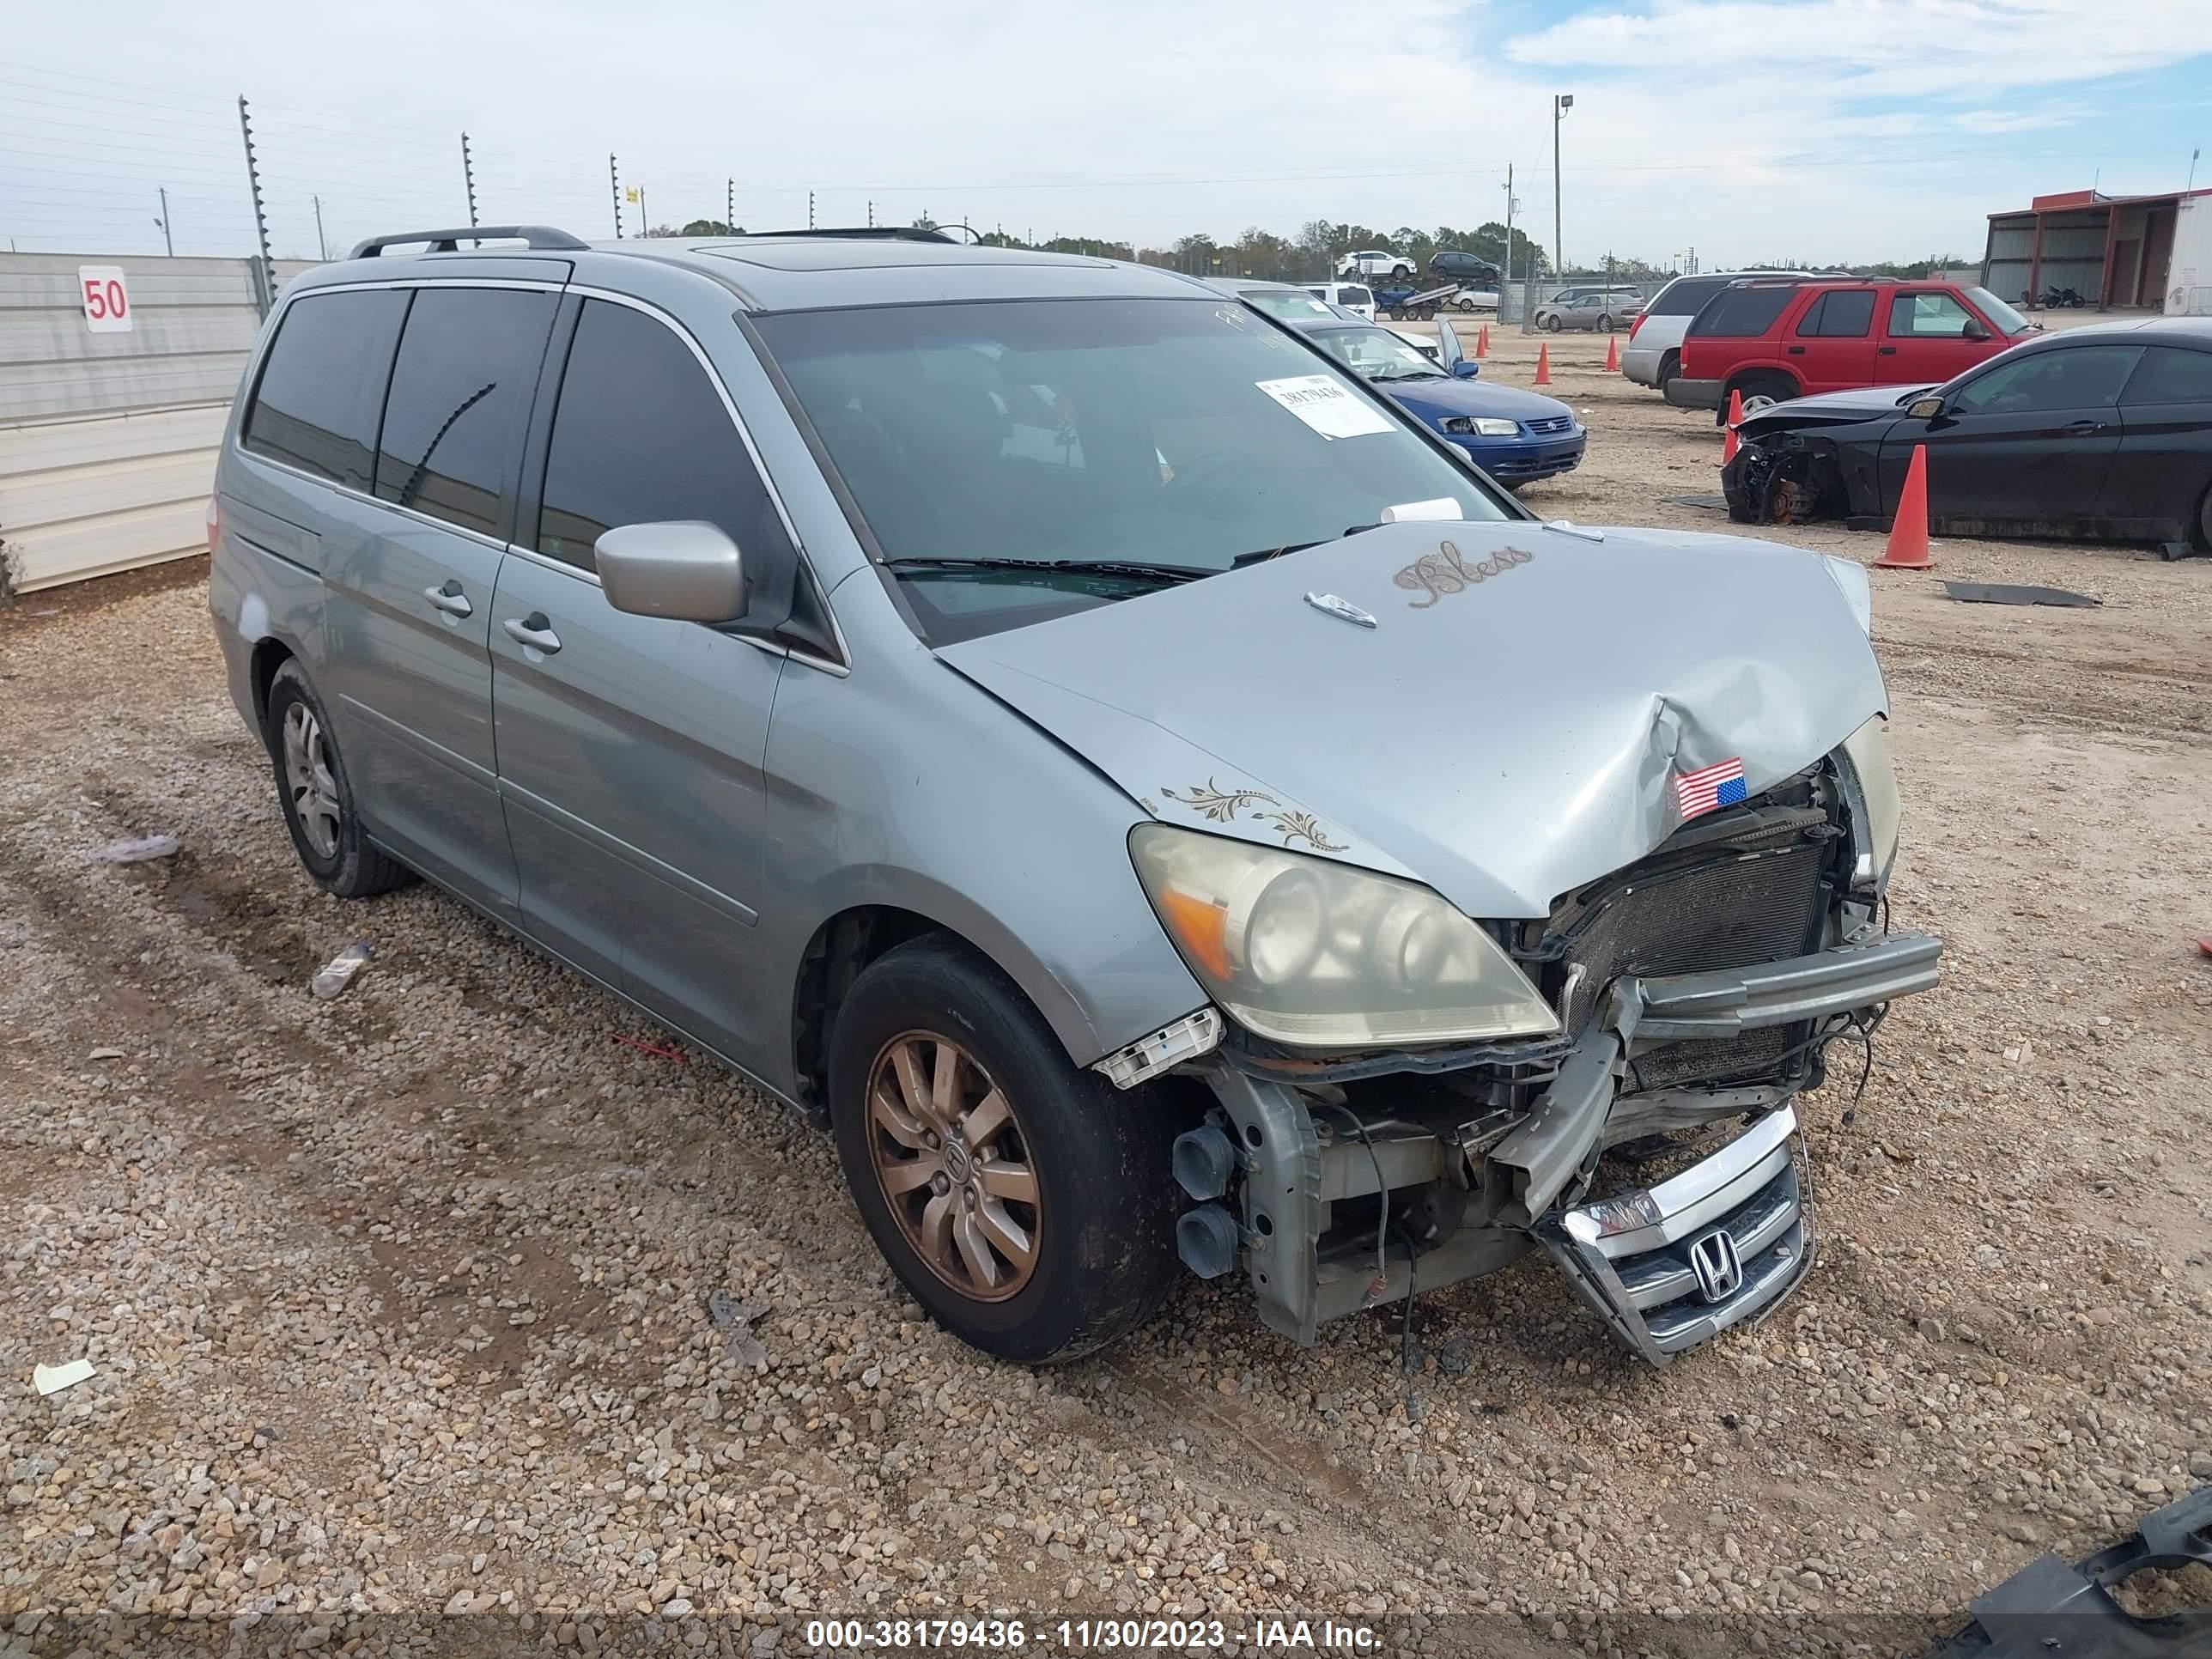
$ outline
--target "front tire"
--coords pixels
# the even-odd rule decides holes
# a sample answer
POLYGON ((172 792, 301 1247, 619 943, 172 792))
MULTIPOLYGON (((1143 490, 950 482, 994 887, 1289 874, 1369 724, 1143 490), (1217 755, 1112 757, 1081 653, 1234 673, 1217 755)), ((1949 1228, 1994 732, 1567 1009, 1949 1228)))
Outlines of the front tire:
POLYGON ((410 871, 370 844, 363 831, 349 775, 324 703, 296 660, 287 660, 276 672, 265 702, 264 735, 286 822, 300 860, 316 884, 340 898, 365 898, 404 885, 414 878, 410 871))
POLYGON ((1006 975, 941 933, 904 944, 872 964, 855 981, 838 1012, 830 1054, 829 1106, 842 1166, 864 1221, 896 1276, 937 1322, 969 1345, 1001 1359, 1031 1364, 1067 1360, 1114 1341, 1148 1319, 1173 1285, 1178 1270, 1173 1230, 1179 1203, 1169 1152, 1181 1124, 1164 1095, 1148 1088, 1120 1092, 1095 1073, 1072 1065, 1049 1026, 1006 975))

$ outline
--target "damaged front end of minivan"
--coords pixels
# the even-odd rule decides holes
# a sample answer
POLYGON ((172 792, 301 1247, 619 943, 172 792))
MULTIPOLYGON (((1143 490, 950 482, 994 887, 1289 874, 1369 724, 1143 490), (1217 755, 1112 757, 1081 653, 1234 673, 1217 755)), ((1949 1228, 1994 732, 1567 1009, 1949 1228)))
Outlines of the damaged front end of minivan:
POLYGON ((1176 1176, 1194 1200, 1178 1235, 1187 1266, 1215 1277, 1243 1260, 1264 1322, 1304 1343, 1328 1319, 1502 1267, 1534 1247, 1550 1256, 1620 1341, 1653 1364, 1773 1309, 1813 1264, 1814 1231, 1795 1099, 1821 1082, 1832 1044, 1867 1045, 1890 1001, 1936 983, 1940 942, 1928 934, 1884 930, 1871 819, 1852 753, 1884 742, 1878 726, 1844 750, 1741 804, 1692 821, 1645 859, 1566 896, 1548 919, 1513 927, 1504 946, 1560 1018, 1557 1036, 1322 1062, 1253 1039, 1233 1025, 1203 1064, 1218 1107, 1177 1145, 1176 1176))
POLYGON ((1125 1089, 1172 1072, 1204 1081, 1206 1113, 1175 1145, 1182 1261, 1207 1279, 1243 1269, 1266 1324, 1305 1344, 1325 1322, 1493 1271, 1541 1250, 1624 1345, 1654 1364, 1778 1306, 1811 1268, 1815 1229, 1797 1104, 1844 1044, 1857 1071, 1892 1001, 1936 983, 1940 940, 1889 927, 1886 892, 1901 818, 1859 568, 1737 538, 1455 524, 1444 558, 1456 581, 1392 581, 1390 565, 1437 542, 1418 526, 1385 526, 1313 556, 1299 577, 1263 564, 1238 596, 1244 617, 1298 607, 1303 666, 1267 687, 1284 718, 1256 722, 1217 598, 1197 586, 1163 596, 1146 617, 1148 672, 1140 688, 1090 669, 1094 652, 1132 635, 1130 613, 1068 619, 1053 651, 1012 634, 947 654, 1119 781, 1149 815, 1129 836, 1139 884, 1211 1004, 1098 1062, 1125 1089), (1460 686, 1440 705, 1400 700, 1391 688, 1460 686))

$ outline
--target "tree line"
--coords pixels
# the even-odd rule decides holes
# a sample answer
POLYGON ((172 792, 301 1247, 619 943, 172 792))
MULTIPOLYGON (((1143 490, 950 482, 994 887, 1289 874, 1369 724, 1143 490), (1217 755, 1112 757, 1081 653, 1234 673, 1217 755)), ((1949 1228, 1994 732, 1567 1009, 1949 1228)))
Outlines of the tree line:
MULTIPOLYGON (((1505 269, 1508 252, 1507 227, 1495 221, 1466 231, 1443 225, 1431 231, 1404 226, 1391 233, 1364 225, 1316 220, 1307 222, 1294 238, 1251 226, 1233 240, 1219 240, 1206 232, 1185 235, 1164 246, 1058 234, 1039 238, 1030 228, 1012 232, 1002 225, 973 229, 986 246, 1085 255, 1146 264, 1198 274, 1305 282, 1326 279, 1340 269, 1349 253, 1382 248, 1407 256, 1418 271, 1425 271, 1431 255, 1448 248, 1473 253, 1505 269)), ((1510 234, 1511 270, 1516 277, 1549 276, 1551 262, 1544 251, 1517 225, 1510 234)), ((647 231, 647 236, 687 237, 744 234, 745 227, 698 218, 680 226, 658 225, 647 231)), ((938 228, 951 224, 924 215, 913 222, 914 228, 938 228)), ((1631 271, 1624 263, 1623 275, 1631 280, 1642 270, 1631 271)))
MULTIPOLYGON (((1200 275, 1295 282, 1324 281, 1341 269, 1349 253, 1380 248, 1407 257, 1418 273, 1425 273, 1431 255, 1447 248, 1473 253, 1509 271, 1514 280, 1553 278, 1553 263, 1547 251, 1517 225, 1510 232, 1510 267, 1506 226, 1492 220, 1468 231, 1442 225, 1431 231, 1403 225, 1392 233, 1358 223, 1308 221, 1293 239, 1253 226, 1231 240, 1219 241, 1207 233, 1188 234, 1164 247, 1058 234, 1038 239, 1032 229, 972 228, 985 246, 1084 255, 1146 264, 1200 275)), ((1916 260, 1853 265, 1850 275, 1920 278, 1934 270, 1969 269, 1979 263, 1947 253, 1916 260)), ((1626 283, 1656 283, 1674 273, 1670 268, 1610 253, 1577 273, 1626 283)), ((646 233, 651 237, 690 237, 744 234, 745 228, 699 218, 680 226, 658 225, 646 233)), ((1744 262, 1737 270, 1835 270, 1833 262, 1777 259, 1744 262)), ((912 228, 934 229, 950 224, 924 215, 913 221, 912 228)))

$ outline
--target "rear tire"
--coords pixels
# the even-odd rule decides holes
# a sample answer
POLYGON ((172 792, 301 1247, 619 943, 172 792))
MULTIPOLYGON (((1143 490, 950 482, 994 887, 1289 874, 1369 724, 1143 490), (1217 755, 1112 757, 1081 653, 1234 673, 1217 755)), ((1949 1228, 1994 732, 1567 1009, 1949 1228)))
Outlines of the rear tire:
POLYGON ((2199 552, 2212 556, 2212 486, 2209 486, 2200 502, 2192 540, 2199 552))
POLYGON ((1185 1124, 1161 1091, 1117 1091, 1096 1073, 1073 1065, 1048 1025, 1010 977, 948 936, 936 933, 895 948, 860 974, 838 1012, 830 1053, 829 1107, 839 1157, 861 1216, 896 1275, 936 1322, 969 1345, 1001 1359, 1032 1364, 1071 1359, 1124 1336, 1153 1314, 1179 1274, 1174 1231, 1181 1198, 1170 1170, 1170 1145, 1185 1124))
POLYGON ((325 706, 296 660, 287 660, 276 671, 267 696, 264 736, 270 755, 281 805, 298 856, 311 878, 325 890, 343 899, 374 896, 413 881, 413 872, 369 843, 362 830, 350 781, 325 706))
POLYGON ((1680 357, 1678 350, 1669 350, 1663 354, 1657 373, 1656 386, 1662 394, 1668 382, 1680 374, 1680 357))
POLYGON ((1562 319, 1556 313, 1548 315, 1540 319, 1540 325, 1545 331, 1554 333, 1560 332, 1563 326, 1562 319))

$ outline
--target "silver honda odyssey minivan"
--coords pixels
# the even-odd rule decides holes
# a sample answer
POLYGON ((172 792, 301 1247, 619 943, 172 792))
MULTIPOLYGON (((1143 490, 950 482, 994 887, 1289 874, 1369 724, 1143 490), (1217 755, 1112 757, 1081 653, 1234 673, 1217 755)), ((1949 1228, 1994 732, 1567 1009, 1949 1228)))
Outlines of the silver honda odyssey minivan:
POLYGON ((1184 1273, 1243 1275, 1262 1321, 1302 1343, 1325 1321, 1544 1253, 1613 1336, 1654 1363, 1777 1305, 1814 1257, 1796 1111, 1839 1037, 1868 1043, 1890 1000, 1935 982, 1939 942, 1890 927, 1885 895, 1900 822, 1859 566, 1751 539, 1540 522, 1457 453, 1268 316, 1175 272, 896 233, 817 233, 593 246, 556 229, 520 227, 379 238, 293 282, 269 320, 222 448, 210 604, 238 708, 264 739, 299 860, 324 889, 355 899, 426 877, 653 1016, 831 1131, 859 1212, 905 1285, 945 1327, 989 1353, 1033 1363, 1085 1352, 1142 1322, 1184 1273))

